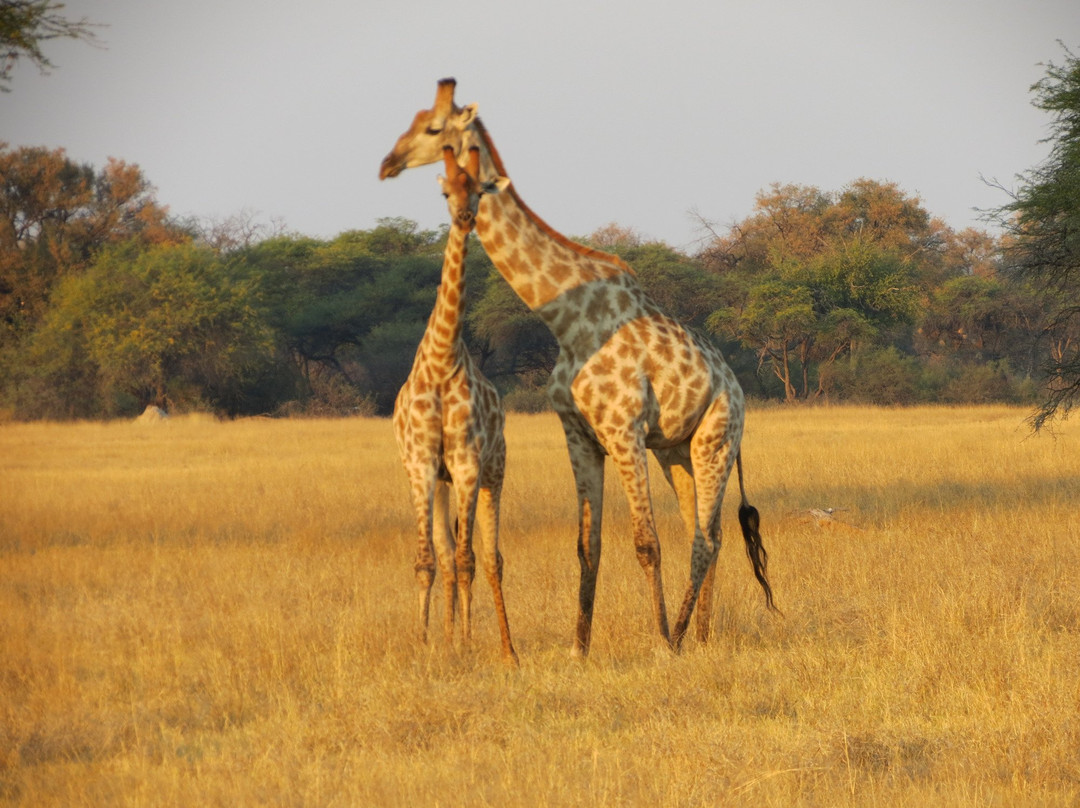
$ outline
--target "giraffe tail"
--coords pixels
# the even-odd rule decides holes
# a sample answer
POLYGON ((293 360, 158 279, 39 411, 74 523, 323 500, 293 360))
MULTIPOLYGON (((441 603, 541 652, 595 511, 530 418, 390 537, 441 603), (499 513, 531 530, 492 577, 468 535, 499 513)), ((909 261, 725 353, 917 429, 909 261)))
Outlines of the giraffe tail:
POLYGON ((736 459, 741 501, 738 513, 738 518, 743 535, 747 554, 752 566, 755 577, 763 589, 768 609, 779 612, 774 603, 772 590, 767 575, 768 555, 764 547, 760 533, 760 516, 756 508, 748 503, 745 493, 741 455, 741 448, 736 459))

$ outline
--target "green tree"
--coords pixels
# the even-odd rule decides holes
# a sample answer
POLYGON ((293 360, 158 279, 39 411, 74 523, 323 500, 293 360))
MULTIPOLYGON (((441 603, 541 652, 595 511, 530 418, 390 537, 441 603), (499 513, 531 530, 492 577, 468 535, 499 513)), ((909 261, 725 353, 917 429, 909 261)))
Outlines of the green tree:
POLYGON ((1036 284, 1043 291, 1051 308, 1047 328, 1052 349, 1045 354, 1044 370, 1049 381, 1044 399, 1031 419, 1035 430, 1057 417, 1065 417, 1080 401, 1080 232, 1080 59, 1065 47, 1065 58, 1061 64, 1048 63, 1045 76, 1032 87, 1034 106, 1051 115, 1048 159, 1019 178, 1020 184, 1011 201, 993 213, 1009 235, 1005 256, 1008 270, 1036 284))
POLYGON ((265 375, 272 372, 275 346, 272 332, 260 316, 250 284, 236 277, 233 267, 210 250, 189 244, 148 247, 131 243, 105 250, 86 272, 61 282, 43 325, 34 334, 27 353, 29 363, 21 389, 23 415, 88 416, 132 414, 149 404, 179 408, 208 407, 232 414, 247 411, 247 392, 265 375))
POLYGON ((70 161, 62 149, 27 148, 11 149, 0 143, 0 353, 37 324, 46 309, 53 285, 64 276, 83 271, 102 247, 136 238, 148 244, 183 241, 188 238, 168 221, 165 209, 157 204, 152 188, 138 167, 111 158, 102 170, 70 161))
MULTIPOLYGON (((366 398, 382 413, 389 412, 398 389, 406 377, 435 298, 442 263, 441 234, 419 230, 414 222, 403 219, 383 219, 373 231, 347 231, 329 242, 293 237, 272 238, 236 254, 257 286, 267 321, 277 334, 284 354, 306 387, 307 410, 340 411, 352 390, 354 410, 366 398)), ((468 277, 476 278, 470 255, 468 277)))
POLYGON ((86 19, 70 20, 58 13, 64 8, 64 3, 56 3, 49 0, 0 0, 0 92, 9 92, 13 69, 21 59, 26 58, 44 72, 53 66, 42 50, 43 43, 57 38, 68 38, 93 43, 97 40, 93 29, 95 25, 86 19))

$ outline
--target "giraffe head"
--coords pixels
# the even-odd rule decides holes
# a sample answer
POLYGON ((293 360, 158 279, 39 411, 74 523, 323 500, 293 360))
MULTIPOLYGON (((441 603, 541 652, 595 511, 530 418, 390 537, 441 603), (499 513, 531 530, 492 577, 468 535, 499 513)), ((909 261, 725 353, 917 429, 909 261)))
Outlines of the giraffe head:
POLYGON ((434 107, 417 113, 411 126, 398 140, 393 149, 381 163, 379 179, 398 176, 405 169, 437 162, 442 159, 444 147, 450 147, 463 163, 466 149, 476 141, 473 125, 477 118, 477 108, 475 103, 459 109, 454 103, 455 78, 448 78, 439 81, 434 107))
POLYGON ((480 197, 485 194, 499 193, 507 187, 510 181, 504 177, 498 177, 484 183, 479 180, 480 167, 479 148, 475 146, 469 147, 467 160, 464 168, 459 165, 455 157, 453 147, 445 144, 442 153, 447 176, 439 176, 438 180, 447 202, 453 224, 469 233, 474 226, 480 197))

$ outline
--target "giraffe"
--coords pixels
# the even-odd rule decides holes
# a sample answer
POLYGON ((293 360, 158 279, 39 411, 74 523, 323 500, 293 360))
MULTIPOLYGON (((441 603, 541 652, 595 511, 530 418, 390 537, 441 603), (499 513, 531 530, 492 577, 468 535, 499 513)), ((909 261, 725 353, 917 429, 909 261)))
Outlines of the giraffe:
POLYGON ((470 170, 459 168, 451 148, 445 150, 446 177, 438 177, 452 217, 437 297, 411 371, 395 402, 393 421, 399 451, 407 473, 418 526, 419 540, 415 569, 419 590, 419 613, 422 638, 426 641, 431 588, 434 580, 436 561, 441 569, 446 601, 445 632, 448 643, 453 641, 455 599, 460 610, 464 643, 470 642, 471 589, 476 567, 472 541, 475 524, 482 539, 481 560, 493 592, 505 661, 516 666, 517 658, 510 635, 502 589, 503 560, 498 547, 499 505, 505 467, 504 415, 495 389, 475 365, 461 338, 465 295, 464 264, 469 233, 473 230, 480 194, 498 192, 508 181, 497 179, 482 185, 475 179, 479 174, 479 150, 470 151, 470 170), (457 542, 451 535, 448 498, 452 487, 457 509, 457 542))
MULTIPOLYGON (((678 651, 698 601, 697 635, 704 642, 709 634, 715 564, 721 541, 720 510, 731 468, 738 464, 740 491, 739 519, 752 569, 764 593, 767 607, 775 610, 757 512, 746 500, 740 451, 745 411, 743 391, 717 348, 667 315, 643 292, 632 269, 617 257, 574 243, 547 225, 524 203, 511 182, 504 193, 481 199, 475 229, 493 264, 527 306, 542 318, 560 347, 548 386, 549 397, 564 429, 578 496, 578 550, 580 577, 574 654, 588 655, 600 551, 605 457, 610 456, 629 503, 635 551, 649 586, 654 618, 661 639, 678 651), (660 543, 653 518, 646 451, 651 450, 676 494, 686 531, 693 537, 690 579, 672 632, 669 628, 662 584, 660 543)), ((505 167, 473 104, 460 109, 454 102, 455 80, 439 81, 434 108, 421 110, 381 164, 380 179, 396 176, 405 169, 435 162, 448 145, 460 161, 471 148, 480 149, 480 177, 506 176, 505 167)))

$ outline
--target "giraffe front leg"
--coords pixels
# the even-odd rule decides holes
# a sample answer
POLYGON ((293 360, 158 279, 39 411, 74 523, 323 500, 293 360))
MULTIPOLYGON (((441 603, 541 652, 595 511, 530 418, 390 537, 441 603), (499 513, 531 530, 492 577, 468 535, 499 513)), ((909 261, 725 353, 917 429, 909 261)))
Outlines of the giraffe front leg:
POLYGON ((647 458, 642 430, 633 427, 625 434, 607 441, 608 450, 619 473, 631 512, 635 550, 650 587, 654 617, 660 637, 668 647, 672 647, 661 575, 661 551, 652 511, 648 474, 647 458))
POLYGON ((433 529, 432 536, 435 553, 440 568, 445 600, 444 623, 444 634, 448 647, 453 645, 454 625, 457 601, 455 558, 455 544, 450 524, 449 501, 449 487, 446 482, 439 480, 436 485, 434 496, 433 529))
POLYGON ((455 476, 455 490, 457 502, 457 537, 455 558, 457 595, 460 612, 463 644, 467 647, 471 642, 471 601, 472 587, 475 576, 475 555, 472 541, 477 505, 477 480, 473 477, 459 482, 455 476))
POLYGON ((499 503, 501 496, 501 485, 480 489, 476 513, 477 529, 482 541, 481 555, 486 575, 493 592, 494 604, 500 632, 503 659, 515 668, 518 664, 518 658, 512 643, 502 587, 503 571, 503 560, 499 547, 499 503))
POLYGON ((605 457, 601 449, 588 437, 564 421, 569 452, 577 490, 579 511, 579 525, 577 547, 580 569, 578 608, 573 656, 582 658, 588 655, 591 639, 591 628, 593 616, 597 575, 600 559, 605 457))
POLYGON ((433 546, 433 518, 434 482, 433 475, 427 473, 426 467, 422 468, 418 465, 408 469, 418 537, 417 550, 414 566, 414 572, 418 589, 418 631, 420 642, 427 644, 430 603, 430 595, 435 575, 436 559, 433 546))

